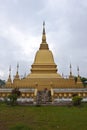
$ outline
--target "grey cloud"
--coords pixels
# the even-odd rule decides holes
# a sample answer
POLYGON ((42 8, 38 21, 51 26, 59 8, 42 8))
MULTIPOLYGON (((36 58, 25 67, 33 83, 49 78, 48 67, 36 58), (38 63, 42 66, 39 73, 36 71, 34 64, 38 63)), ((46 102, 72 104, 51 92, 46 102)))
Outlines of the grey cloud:
POLYGON ((7 76, 7 74, 9 64, 12 64, 13 68, 13 75, 15 72, 15 67, 18 60, 20 63, 20 74, 25 72, 25 68, 28 74, 28 70, 33 62, 35 52, 36 52, 40 43, 34 42, 30 43, 29 42, 30 46, 25 45, 27 47, 29 47, 29 51, 34 54, 27 53, 25 56, 24 49, 23 50, 24 44, 28 44, 25 40, 22 42, 23 38, 22 39, 20 34, 20 41, 19 38, 15 40, 16 36, 11 35, 10 31, 9 35, 3 36, 2 33, 7 30, 9 31, 9 27, 12 25, 25 35, 29 33, 29 37, 25 37, 29 39, 31 35, 32 36, 34 36, 31 38, 40 38, 41 41, 42 25, 42 20, 46 20, 47 41, 49 45, 50 49, 52 49, 54 56, 56 64, 58 65, 59 71, 61 74, 62 72, 66 75, 70 74, 69 73, 69 65, 71 61, 73 68, 73 72, 76 76, 77 73, 76 68, 78 64, 80 67, 81 75, 83 76, 87 76, 86 68, 87 64, 87 56, 86 52, 87 48, 87 35, 86 37, 87 31, 87 1, 85 0, 54 0, 56 1, 50 0, 43 0, 45 1, 40 0, 34 1, 36 0, 12 0, 6 1, 8 0, 2 0, 4 1, 0 1, 0 20, 1 18, 0 25, 1 25, 0 32, 0 55, 1 55, 0 59, 1 69, 2 70, 6 73, 3 78, 7 76), (32 52, 31 50, 32 50, 31 44, 33 45, 34 43, 35 47, 32 52))

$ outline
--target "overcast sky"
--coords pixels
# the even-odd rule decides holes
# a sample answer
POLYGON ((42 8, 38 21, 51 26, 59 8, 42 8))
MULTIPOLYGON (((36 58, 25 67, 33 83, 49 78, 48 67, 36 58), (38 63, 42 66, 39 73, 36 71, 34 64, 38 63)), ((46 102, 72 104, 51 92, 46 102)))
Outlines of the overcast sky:
POLYGON ((10 64, 12 68, 12 76, 14 76, 16 72, 16 67, 18 62, 19 64, 19 72, 22 77, 26 72, 26 74, 30 73, 30 69, 33 62, 36 51, 38 50, 41 42, 42 34, 42 24, 45 19, 46 26, 46 30, 47 42, 49 45, 50 50, 52 50, 54 57, 55 63, 56 63, 58 67, 58 71, 60 74, 69 75, 69 68, 70 62, 72 65, 72 70, 74 75, 77 75, 77 66, 79 66, 80 70, 80 75, 86 77, 87 77, 87 0, 0 0, 0 78, 3 79, 7 79, 8 77, 8 71, 10 64))

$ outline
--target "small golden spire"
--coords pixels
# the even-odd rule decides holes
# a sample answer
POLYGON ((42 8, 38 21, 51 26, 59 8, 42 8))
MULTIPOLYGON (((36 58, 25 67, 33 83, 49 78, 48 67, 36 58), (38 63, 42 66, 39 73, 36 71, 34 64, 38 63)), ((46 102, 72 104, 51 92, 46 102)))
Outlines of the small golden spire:
POLYGON ((9 67, 9 76, 7 82, 9 82, 10 84, 11 80, 11 64, 9 67))
POLYGON ((17 62, 17 71, 15 77, 15 79, 19 79, 19 75, 18 71, 19 67, 19 64, 17 62))
POLYGON ((45 34, 45 21, 43 21, 43 34, 45 34))
POLYGON ((79 72, 79 66, 77 66, 78 77, 77 78, 77 83, 82 83, 81 80, 79 72))
POLYGON ((11 77, 11 64, 9 67, 9 77, 11 77))
POLYGON ((77 66, 78 77, 80 77, 79 72, 79 66, 77 66))
POLYGON ((46 39, 45 26, 45 22, 43 20, 43 28, 42 37, 42 41, 40 45, 40 48, 38 49, 43 50, 49 50, 48 43, 47 45, 46 39))
POLYGON ((70 76, 72 76, 72 67, 70 62, 70 76))
POLYGON ((46 36, 45 33, 46 35, 45 30, 45 21, 43 21, 43 28, 42 39, 42 43, 46 43, 46 36))
POLYGON ((19 65, 17 62, 17 72, 18 74, 19 65))
POLYGON ((8 78, 6 82, 6 87, 11 87, 12 83, 11 76, 11 64, 9 67, 9 74, 8 78))

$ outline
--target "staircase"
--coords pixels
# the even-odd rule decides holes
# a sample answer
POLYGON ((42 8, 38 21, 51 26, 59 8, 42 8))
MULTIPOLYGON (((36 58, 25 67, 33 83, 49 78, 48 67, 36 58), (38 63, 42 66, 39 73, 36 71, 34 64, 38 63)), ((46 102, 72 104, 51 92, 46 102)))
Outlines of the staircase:
POLYGON ((51 92, 49 90, 45 89, 42 91, 38 91, 37 93, 36 100, 37 104, 46 104, 51 101, 51 92))

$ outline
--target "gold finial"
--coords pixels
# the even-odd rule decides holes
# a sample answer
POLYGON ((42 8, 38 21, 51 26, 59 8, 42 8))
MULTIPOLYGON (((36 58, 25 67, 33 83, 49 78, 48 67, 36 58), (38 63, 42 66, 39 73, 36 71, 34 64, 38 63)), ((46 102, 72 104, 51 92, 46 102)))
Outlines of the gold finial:
POLYGON ((9 74, 8 78, 7 83, 11 83, 12 82, 11 79, 11 64, 9 67, 9 74))
POLYGON ((72 72, 72 67, 70 62, 70 72, 72 72))
POLYGON ((70 62, 70 76, 72 76, 72 66, 70 62))
POLYGON ((18 62, 17 65, 17 71, 18 73, 19 66, 18 62))
POLYGON ((43 21, 43 26, 45 26, 45 21, 43 21))
POLYGON ((17 68, 16 77, 19 77, 18 71, 19 69, 19 64, 17 62, 17 68))
POLYGON ((17 71, 16 72, 15 79, 19 79, 19 73, 18 72, 19 66, 18 62, 17 65, 17 71))
POLYGON ((78 77, 80 77, 79 72, 79 66, 77 66, 78 77))
POLYGON ((9 73, 11 73, 11 64, 9 67, 9 73))
POLYGON ((9 77, 11 77, 11 64, 9 67, 9 77))
POLYGON ((43 21, 43 34, 45 34, 45 21, 43 21))
POLYGON ((42 39, 42 43, 46 43, 46 39, 45 30, 45 21, 43 21, 43 28, 42 39))

